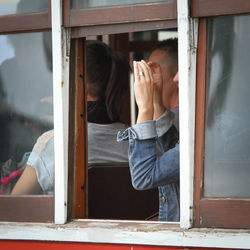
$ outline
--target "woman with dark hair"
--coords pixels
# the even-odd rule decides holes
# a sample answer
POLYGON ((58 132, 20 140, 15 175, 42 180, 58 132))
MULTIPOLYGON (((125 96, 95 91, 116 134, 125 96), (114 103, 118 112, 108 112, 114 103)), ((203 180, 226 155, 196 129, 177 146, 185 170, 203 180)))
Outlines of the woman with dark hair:
POLYGON ((124 94, 128 90, 129 76, 129 66, 122 54, 113 51, 104 43, 97 41, 87 41, 87 89, 88 133, 88 159, 89 163, 118 162, 124 162, 128 161, 127 150, 127 144, 120 145, 116 140, 117 133, 127 126, 120 122, 121 101, 124 94))
MULTIPOLYGON (((88 122, 88 157, 89 163, 128 162, 128 143, 119 144, 116 140, 117 132, 126 129, 126 125, 120 121, 121 101, 124 94, 128 88, 130 67, 124 57, 120 54, 111 50, 107 45, 99 41, 87 41, 87 100, 88 122)), ((28 159, 26 168, 11 193, 17 195, 20 194, 53 193, 54 183, 54 137, 53 130, 45 133, 39 137, 28 159)))

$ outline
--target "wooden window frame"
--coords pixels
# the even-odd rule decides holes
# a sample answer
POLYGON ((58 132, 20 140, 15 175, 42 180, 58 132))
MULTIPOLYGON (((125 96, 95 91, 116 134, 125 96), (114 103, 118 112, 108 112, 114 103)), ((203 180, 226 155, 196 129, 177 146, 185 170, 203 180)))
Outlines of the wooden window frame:
MULTIPOLYGON (((54 195, 20 195, 16 196, 6 195, 0 195, 0 221, 13 222, 54 222, 54 195)), ((39 32, 44 31, 51 30, 51 0, 48 0, 48 11, 46 12, 29 13, 0 16, 0 35, 8 34, 12 33, 35 32, 39 32)))
POLYGON ((171 3, 152 3, 140 4, 124 6, 119 6, 100 8, 76 9, 71 9, 71 0, 64 0, 64 27, 77 27, 82 26, 112 24, 124 23, 139 22, 144 22, 150 20, 160 20, 177 19, 177 1, 175 0, 171 3))
POLYGON ((0 16, 0 34, 16 32, 27 32, 43 30, 47 29, 51 29, 51 0, 48 0, 48 11, 44 12, 29 13, 21 14, 17 14, 0 16))
POLYGON ((51 195, 24 195, 12 196, 8 195, 4 196, 0 196, 0 221, 11 222, 53 222, 54 218, 54 197, 51 195))
POLYGON ((71 37, 74 38, 79 38, 87 36, 88 36, 115 34, 133 32, 152 30, 157 30, 169 28, 176 28, 177 26, 177 20, 175 19, 171 19, 173 20, 153 21, 135 23, 111 24, 104 25, 100 25, 81 27, 72 28, 71 31, 71 37))
POLYGON ((87 194, 88 190, 88 167, 87 132, 87 109, 85 81, 86 67, 84 60, 86 53, 85 43, 83 39, 75 39, 72 43, 72 55, 74 55, 70 68, 72 74, 71 75, 70 83, 72 91, 71 92, 71 102, 72 106, 70 109, 70 115, 75 124, 70 125, 69 133, 70 140, 75 146, 71 153, 72 157, 70 162, 69 171, 71 177, 68 182, 73 184, 68 186, 69 187, 68 194, 70 210, 70 214, 68 213, 69 219, 76 218, 87 218, 88 216, 87 194), (72 68, 74 64, 75 69, 72 68))
POLYGON ((194 204, 194 227, 201 227, 224 228, 245 229, 250 229, 250 199, 220 198, 207 198, 203 197, 204 181, 204 147, 205 117, 206 95, 206 91, 207 45, 207 18, 200 18, 199 29, 198 52, 197 64, 196 109, 196 127, 195 136, 196 140, 195 147, 195 161, 194 204))
POLYGON ((191 16, 194 17, 201 17, 216 16, 221 15, 240 14, 249 13, 250 11, 250 2, 247 0, 191 0, 191 16))

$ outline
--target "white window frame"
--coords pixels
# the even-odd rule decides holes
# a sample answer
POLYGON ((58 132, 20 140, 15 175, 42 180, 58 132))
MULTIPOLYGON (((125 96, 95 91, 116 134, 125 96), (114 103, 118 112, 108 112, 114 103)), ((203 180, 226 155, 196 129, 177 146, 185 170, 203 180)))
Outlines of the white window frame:
POLYGON ((64 29, 62 26, 62 1, 58 0, 53 0, 51 3, 52 36, 53 62, 53 97, 54 119, 54 149, 55 163, 54 208, 54 220, 55 224, 64 224, 67 220, 67 201, 68 179, 68 143, 69 97, 69 57, 70 39, 69 30, 64 29))
POLYGON ((195 119, 196 80, 196 60, 197 54, 198 32, 198 19, 190 18, 189 13, 189 1, 178 0, 177 10, 178 16, 178 52, 179 86, 179 105, 180 127, 180 227, 183 229, 191 228, 193 223, 193 195, 194 191, 193 187, 194 183, 194 165, 195 119))

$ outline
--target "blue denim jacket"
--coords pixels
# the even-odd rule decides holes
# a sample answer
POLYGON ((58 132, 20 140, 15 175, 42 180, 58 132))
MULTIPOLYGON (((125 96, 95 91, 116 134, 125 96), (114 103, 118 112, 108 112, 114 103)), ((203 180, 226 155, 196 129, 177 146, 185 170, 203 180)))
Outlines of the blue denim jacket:
POLYGON ((128 151, 130 169, 133 187, 138 190, 143 190, 158 187, 159 191, 159 220, 175 221, 179 221, 179 212, 180 208, 179 203, 179 144, 175 145, 178 141, 178 133, 176 129, 172 124, 173 122, 174 115, 171 111, 167 110, 157 121, 146 121, 135 125, 118 134, 118 141, 129 139, 129 153, 128 151), (159 145, 162 155, 157 158, 156 143, 159 145))

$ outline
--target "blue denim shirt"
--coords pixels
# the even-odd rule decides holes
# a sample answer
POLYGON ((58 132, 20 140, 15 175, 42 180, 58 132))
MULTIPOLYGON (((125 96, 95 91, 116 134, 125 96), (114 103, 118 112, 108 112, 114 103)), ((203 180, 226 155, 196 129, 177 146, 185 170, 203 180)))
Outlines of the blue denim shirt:
POLYGON ((178 133, 176 129, 173 125, 174 114, 168 110, 156 121, 146 121, 135 125, 118 134, 118 141, 129 139, 129 153, 128 151, 130 169, 133 187, 138 190, 143 190, 158 187, 159 191, 159 220, 175 221, 179 221, 179 212, 180 208, 179 203, 179 144, 175 145, 178 141, 178 133), (156 144, 157 142, 162 153, 162 155, 157 157, 156 144))

